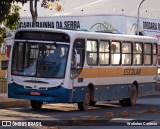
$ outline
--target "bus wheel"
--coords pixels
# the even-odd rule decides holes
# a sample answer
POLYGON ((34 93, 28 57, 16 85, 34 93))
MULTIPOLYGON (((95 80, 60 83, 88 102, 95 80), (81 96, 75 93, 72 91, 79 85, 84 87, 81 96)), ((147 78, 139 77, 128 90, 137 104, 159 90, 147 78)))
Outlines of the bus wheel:
POLYGON ((90 92, 89 88, 86 88, 84 97, 84 101, 82 102, 78 102, 78 108, 80 111, 84 111, 89 109, 90 101, 90 92))
POLYGON ((43 101, 40 101, 30 100, 31 104, 31 107, 35 110, 40 110, 43 104, 43 101))
POLYGON ((131 92, 130 97, 131 98, 127 99, 129 107, 130 106, 134 106, 136 103, 138 95, 138 91, 137 90, 136 85, 133 84, 131 88, 131 92))
POLYGON ((133 84, 131 88, 131 91, 130 98, 126 98, 122 100, 119 101, 119 103, 123 106, 134 106, 136 103, 138 95, 138 92, 136 86, 133 84))

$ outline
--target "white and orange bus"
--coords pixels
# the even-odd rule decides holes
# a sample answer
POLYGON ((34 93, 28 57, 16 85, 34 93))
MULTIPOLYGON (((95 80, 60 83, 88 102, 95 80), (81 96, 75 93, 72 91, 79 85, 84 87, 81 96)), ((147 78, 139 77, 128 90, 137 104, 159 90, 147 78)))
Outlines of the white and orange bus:
POLYGON ((157 61, 158 57, 157 44, 158 40, 152 37, 115 34, 95 32, 91 32, 57 29, 27 28, 29 29, 21 29, 16 31, 13 46, 12 46, 8 72, 8 98, 25 99, 30 100, 33 109, 41 109, 43 102, 64 103, 78 103, 79 110, 88 110, 90 105, 94 105, 97 101, 112 100, 118 100, 122 106, 132 106, 136 104, 137 97, 149 95, 154 93, 157 79, 157 70, 158 66, 157 61))

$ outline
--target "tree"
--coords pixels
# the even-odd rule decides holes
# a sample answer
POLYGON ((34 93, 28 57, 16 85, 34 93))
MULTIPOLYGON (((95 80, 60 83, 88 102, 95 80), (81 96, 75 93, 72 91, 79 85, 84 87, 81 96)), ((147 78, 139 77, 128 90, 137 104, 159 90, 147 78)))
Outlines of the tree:
POLYGON ((0 0, 0 23, 1 23, 5 20, 7 15, 9 14, 11 7, 11 6, 13 2, 21 2, 23 4, 27 2, 27 0, 0 0))
MULTIPOLYGON (((5 19, 6 17, 9 13, 11 6, 12 3, 17 2, 24 4, 25 3, 29 2, 30 6, 30 11, 32 16, 33 24, 34 28, 36 26, 37 16, 38 18, 37 7, 37 2, 40 0, 1 0, 0 3, 0 23, 2 23, 5 19)), ((51 7, 55 7, 56 12, 57 11, 61 11, 62 10, 62 6, 57 3, 54 2, 58 2, 61 0, 42 0, 41 7, 47 8, 51 7)))
POLYGON ((14 29, 17 25, 20 18, 19 13, 19 9, 21 8, 17 5, 10 4, 12 3, 8 0, 6 0, 4 3, 4 0, 2 0, 0 3, 0 16, 1 14, 0 21, 1 24, 0 29, 0 47, 1 45, 5 40, 6 36, 7 38, 6 27, 10 29, 12 32, 14 29))
POLYGON ((5 41, 4 40, 6 37, 6 31, 5 27, 0 27, 0 46, 1 48, 1 44, 5 41))
POLYGON ((20 7, 17 5, 12 5, 10 11, 10 12, 6 17, 5 21, 4 22, 5 27, 9 28, 12 32, 14 29, 17 25, 20 19, 20 17, 19 13, 20 7))
POLYGON ((1 0, 0 3, 0 47, 1 45, 5 40, 6 36, 7 38, 6 27, 10 29, 12 31, 13 31, 15 27, 16 27, 20 18, 19 15, 19 9, 20 9, 18 5, 13 5, 13 2, 16 2, 21 1, 23 3, 28 1, 26 0, 1 0))
MULTIPOLYGON (((40 0, 29 0, 30 2, 30 13, 31 11, 33 25, 31 26, 36 27, 37 17, 38 17, 37 8, 37 2, 40 0)), ((61 11, 62 10, 62 6, 57 3, 55 4, 54 2, 58 1, 57 2, 60 0, 43 0, 41 6, 42 7, 47 8, 51 7, 55 7, 56 12, 57 11, 61 11)))
MULTIPOLYGON (((32 22, 33 22, 32 26, 35 27, 36 27, 37 17, 38 17, 37 8, 37 2, 40 0, 1 0, 0 3, 0 23, 3 23, 4 21, 5 26, 9 28, 9 29, 13 31, 16 26, 17 25, 20 18, 19 17, 19 10, 18 6, 12 6, 12 3, 18 2, 23 4, 29 2, 30 6, 30 10, 32 18, 32 22), (12 9, 14 10, 11 10, 12 9)), ((62 6, 55 2, 59 2, 61 0, 42 0, 41 7, 47 8, 54 7, 57 12, 58 10, 58 12, 62 10, 62 6)), ((5 28, 0 27, 0 45, 3 42, 6 37, 6 32, 5 28)))
MULTIPOLYGON (((35 27, 36 27, 37 17, 38 17, 37 8, 37 2, 41 0, 10 0, 11 1, 16 2, 14 1, 19 2, 23 4, 27 2, 28 1, 29 1, 30 6, 30 10, 32 18, 32 24, 33 22, 32 26, 35 27)), ((48 8, 52 6, 53 7, 54 6, 56 11, 61 11, 62 10, 62 6, 57 3, 54 2, 58 2, 61 0, 42 0, 41 7, 48 8)))
POLYGON ((6 0, 2 0, 1 2, 0 0, 0 23, 1 23, 5 20, 5 16, 8 15, 9 11, 11 7, 11 3, 10 2, 6 0))

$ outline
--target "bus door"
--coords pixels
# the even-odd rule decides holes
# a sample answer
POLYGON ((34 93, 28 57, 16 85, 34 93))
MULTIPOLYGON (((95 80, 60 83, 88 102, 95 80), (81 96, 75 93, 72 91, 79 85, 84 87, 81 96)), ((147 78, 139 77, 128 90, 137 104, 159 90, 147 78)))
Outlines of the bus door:
POLYGON ((80 92, 80 87, 82 87, 84 83, 83 80, 85 79, 81 78, 78 78, 78 76, 81 72, 83 68, 85 56, 85 39, 76 39, 73 45, 72 54, 71 67, 71 71, 72 87, 73 85, 72 89, 74 90, 73 94, 74 98, 73 96, 73 101, 77 101, 78 97, 80 100, 79 96, 82 96, 80 92))

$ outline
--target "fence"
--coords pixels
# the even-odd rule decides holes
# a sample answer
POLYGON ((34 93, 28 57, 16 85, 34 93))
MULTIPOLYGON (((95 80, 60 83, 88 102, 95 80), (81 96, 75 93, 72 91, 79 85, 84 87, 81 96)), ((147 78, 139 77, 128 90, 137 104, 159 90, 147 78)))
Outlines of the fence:
POLYGON ((3 93, 7 93, 7 79, 6 81, 5 77, 0 77, 0 94, 3 93))

